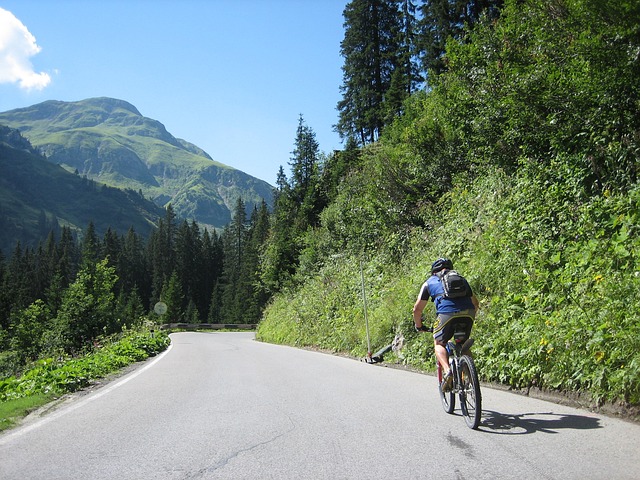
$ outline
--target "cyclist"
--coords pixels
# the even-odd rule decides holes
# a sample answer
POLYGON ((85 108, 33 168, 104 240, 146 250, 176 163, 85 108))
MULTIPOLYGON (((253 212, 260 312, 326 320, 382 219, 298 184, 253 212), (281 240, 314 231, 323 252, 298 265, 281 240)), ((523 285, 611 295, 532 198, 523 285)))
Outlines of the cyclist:
MULTIPOLYGON (((446 349, 446 345, 453 335, 453 330, 449 320, 457 317, 466 316, 473 320, 479 307, 479 303, 467 281, 464 279, 467 289, 467 295, 459 298, 445 298, 443 286, 438 273, 453 269, 452 261, 446 258, 440 258, 431 265, 431 275, 422 285, 413 309, 413 317, 416 331, 427 331, 422 320, 422 314, 430 298, 434 302, 437 317, 434 326, 434 348, 436 357, 444 372, 442 390, 449 391, 452 385, 452 376, 449 368, 448 355, 446 349)), ((468 327, 467 335, 469 335, 472 327, 472 322, 468 327)))

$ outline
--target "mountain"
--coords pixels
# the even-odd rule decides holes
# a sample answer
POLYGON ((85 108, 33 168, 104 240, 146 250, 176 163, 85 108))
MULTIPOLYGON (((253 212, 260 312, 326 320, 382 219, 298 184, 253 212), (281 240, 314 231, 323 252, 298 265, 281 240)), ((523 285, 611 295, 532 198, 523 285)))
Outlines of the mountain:
POLYGON ((242 198, 248 210, 265 200, 270 205, 272 200, 272 188, 268 183, 214 160, 200 148, 184 140, 176 138, 158 121, 142 116, 136 107, 124 101, 110 98, 94 98, 75 102, 47 101, 33 106, 0 113, 0 124, 19 130, 48 160, 82 176, 113 187, 138 191, 163 208, 170 203, 178 217, 192 219, 205 226, 222 227, 229 222, 238 197, 242 198))
POLYGON ((24 246, 36 247, 39 241, 44 240, 50 231, 57 231, 64 225, 79 233, 85 230, 89 222, 93 222, 97 233, 102 234, 110 227, 123 236, 132 226, 139 235, 147 236, 166 212, 153 202, 144 198, 136 191, 118 189, 99 184, 91 180, 69 172, 60 166, 49 162, 16 130, 0 126, 0 251, 8 257, 18 241, 24 246))

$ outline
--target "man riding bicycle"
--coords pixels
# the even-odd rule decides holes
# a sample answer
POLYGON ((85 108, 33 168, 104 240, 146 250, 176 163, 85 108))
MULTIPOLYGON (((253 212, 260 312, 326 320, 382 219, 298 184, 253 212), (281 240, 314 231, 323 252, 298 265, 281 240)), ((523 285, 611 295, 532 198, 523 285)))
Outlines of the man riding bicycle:
POLYGON ((463 317, 469 317, 466 335, 469 336, 479 303, 467 281, 463 277, 465 291, 463 297, 449 298, 445 293, 445 289, 441 277, 449 270, 453 270, 452 261, 446 258, 440 258, 433 263, 431 269, 431 275, 424 283, 421 288, 416 302, 413 308, 413 317, 416 331, 427 331, 422 322, 422 314, 430 298, 434 303, 437 316, 433 331, 435 355, 444 373, 442 390, 447 391, 451 389, 453 379, 449 367, 448 355, 446 349, 446 345, 453 335, 453 319, 463 317))

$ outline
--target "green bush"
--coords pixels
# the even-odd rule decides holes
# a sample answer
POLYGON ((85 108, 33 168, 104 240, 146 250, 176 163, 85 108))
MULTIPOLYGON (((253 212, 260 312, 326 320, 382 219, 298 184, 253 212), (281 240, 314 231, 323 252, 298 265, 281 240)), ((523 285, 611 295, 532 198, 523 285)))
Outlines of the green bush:
POLYGON ((118 339, 81 358, 51 359, 43 359, 36 362, 21 377, 9 377, 0 381, 0 402, 39 394, 53 394, 58 395, 76 391, 87 386, 93 381, 103 377, 128 365, 155 355, 167 348, 170 342, 166 332, 157 332, 140 331, 125 333, 118 339))
MULTIPOLYGON (((476 358, 483 378, 519 388, 539 387, 547 389, 590 392, 596 402, 620 400, 635 404, 640 403, 640 306, 636 300, 640 285, 639 187, 626 194, 606 192, 602 197, 587 197, 580 181, 581 167, 569 159, 556 158, 553 173, 533 166, 524 168, 518 176, 507 176, 500 170, 491 171, 471 182, 464 176, 456 178, 456 187, 439 201, 438 228, 413 230, 413 243, 400 263, 393 264, 382 254, 363 263, 372 350, 388 345, 399 331, 408 340, 399 360, 421 368, 433 369, 432 342, 429 336, 417 336, 412 332, 411 307, 434 258, 448 256, 470 281, 482 304, 474 329, 476 358)), ((347 255, 328 262, 297 290, 278 295, 266 311, 257 333, 260 340, 303 346, 311 346, 363 356, 367 350, 358 258, 347 255)), ((434 313, 426 310, 427 319, 434 313)))

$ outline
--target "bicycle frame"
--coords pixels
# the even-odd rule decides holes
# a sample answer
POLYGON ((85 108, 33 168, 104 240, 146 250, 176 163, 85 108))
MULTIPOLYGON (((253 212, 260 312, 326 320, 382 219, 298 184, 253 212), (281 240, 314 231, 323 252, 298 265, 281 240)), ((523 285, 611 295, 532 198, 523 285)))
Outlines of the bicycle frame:
POLYGON ((443 407, 446 413, 454 413, 456 395, 458 396, 463 417, 470 428, 475 429, 479 426, 481 415, 481 394, 477 371, 469 350, 473 343, 473 339, 468 338, 468 319, 459 319, 454 326, 453 341, 449 341, 446 346, 449 359, 449 364, 453 377, 453 385, 451 391, 442 392, 443 375, 442 368, 436 358, 438 387, 443 407))

